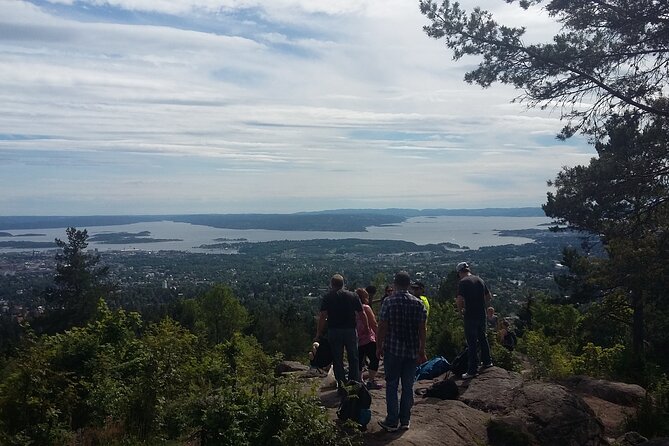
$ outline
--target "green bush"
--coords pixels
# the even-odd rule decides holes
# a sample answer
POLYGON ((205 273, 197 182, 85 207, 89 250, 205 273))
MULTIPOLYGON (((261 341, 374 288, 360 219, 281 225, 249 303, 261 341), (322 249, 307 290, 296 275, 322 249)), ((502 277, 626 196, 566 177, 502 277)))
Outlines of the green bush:
POLYGON ((549 338, 540 331, 527 331, 524 335, 523 340, 524 348, 532 364, 532 375, 536 378, 562 378, 572 374, 573 372, 572 356, 565 347, 561 343, 551 344, 549 338))
POLYGON ((609 348, 604 348, 589 342, 584 346, 580 355, 573 357, 573 367, 574 373, 586 375, 594 377, 610 379, 616 376, 626 348, 620 343, 609 348))
MULTIPOLYGON (((57 335, 28 338, 19 355, 7 363, 0 386, 0 444, 11 446, 65 444, 147 445, 170 444, 196 436, 202 437, 202 444, 220 445, 290 445, 311 444, 327 446, 350 445, 356 442, 356 437, 344 435, 321 408, 316 398, 304 394, 297 385, 275 378, 273 372, 279 358, 266 355, 255 338, 242 335, 216 319, 199 337, 169 318, 144 327, 138 314, 110 310, 102 301, 95 321, 57 335)), ((231 297, 223 292, 229 307, 231 297)))
POLYGON ((495 332, 489 329, 488 334, 488 338, 491 350, 491 355, 495 366, 503 368, 509 371, 520 372, 522 368, 518 354, 514 351, 510 351, 506 348, 502 346, 495 332))
POLYGON ((466 343, 464 333, 464 327, 462 318, 459 315, 453 302, 432 302, 430 309, 430 314, 427 324, 426 355, 430 357, 437 355, 441 355, 451 360, 460 353, 466 343))

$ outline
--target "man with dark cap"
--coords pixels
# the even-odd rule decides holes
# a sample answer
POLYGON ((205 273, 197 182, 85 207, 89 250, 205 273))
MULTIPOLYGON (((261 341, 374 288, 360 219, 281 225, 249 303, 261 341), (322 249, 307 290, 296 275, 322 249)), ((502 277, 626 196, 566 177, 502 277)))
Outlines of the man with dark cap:
POLYGON ((456 300, 457 307, 464 319, 464 328, 468 349, 468 371, 462 375, 462 379, 470 379, 478 374, 478 348, 481 348, 481 357, 484 369, 493 365, 486 333, 486 308, 490 305, 491 294, 483 280, 479 277, 472 274, 468 262, 457 263, 456 270, 460 279, 456 300))
POLYGON ((348 380, 360 381, 360 375, 358 353, 358 341, 356 329, 356 311, 361 313, 365 324, 369 329, 367 317, 357 294, 344 289, 344 277, 336 273, 330 280, 330 291, 323 297, 317 329, 316 340, 320 339, 324 332, 327 320, 328 339, 332 352, 334 373, 340 392, 343 392, 343 386, 346 382, 343 361, 343 351, 346 350, 349 369, 348 380))
POLYGON ((428 298, 424 295, 425 291, 425 285, 420 281, 415 281, 411 283, 410 292, 416 297, 418 297, 423 303, 427 311, 427 315, 429 318, 430 306, 428 298))
POLYGON ((384 365, 386 385, 386 393, 387 415, 383 421, 379 421, 379 425, 385 430, 391 432, 401 429, 408 430, 410 426, 411 409, 413 404, 413 387, 416 365, 426 361, 425 349, 427 312, 421 300, 409 293, 410 277, 406 271, 396 273, 394 280, 394 293, 384 299, 379 316, 377 339, 377 356, 384 359, 384 365), (401 399, 398 406, 398 387, 401 380, 401 399))

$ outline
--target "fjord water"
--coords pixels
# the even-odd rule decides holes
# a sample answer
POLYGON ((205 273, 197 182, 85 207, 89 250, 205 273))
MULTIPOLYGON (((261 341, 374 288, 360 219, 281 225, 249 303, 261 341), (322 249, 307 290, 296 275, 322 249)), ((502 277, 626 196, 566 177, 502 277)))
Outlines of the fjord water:
MULTIPOLYGON (((415 217, 396 225, 368 227, 366 232, 287 231, 265 230, 247 230, 225 229, 167 221, 108 226, 93 226, 86 228, 91 236, 102 233, 117 233, 121 232, 134 233, 149 231, 151 238, 162 239, 180 239, 180 241, 128 244, 103 244, 92 242, 88 246, 100 250, 175 250, 219 253, 232 251, 221 249, 204 249, 199 246, 220 243, 215 239, 245 239, 250 242, 258 242, 284 240, 342 239, 351 238, 378 240, 401 240, 413 242, 419 245, 448 242, 475 249, 485 246, 532 243, 531 239, 520 237, 503 237, 499 235, 499 230, 530 229, 546 229, 550 219, 543 217, 415 217)), ((57 238, 66 239, 65 228, 53 229, 18 229, 6 231, 15 236, 11 238, 4 238, 0 240, 33 241, 49 242, 57 238), (20 234, 42 234, 24 237, 20 234)), ((16 251, 15 249, 2 249, 3 252, 16 251)))

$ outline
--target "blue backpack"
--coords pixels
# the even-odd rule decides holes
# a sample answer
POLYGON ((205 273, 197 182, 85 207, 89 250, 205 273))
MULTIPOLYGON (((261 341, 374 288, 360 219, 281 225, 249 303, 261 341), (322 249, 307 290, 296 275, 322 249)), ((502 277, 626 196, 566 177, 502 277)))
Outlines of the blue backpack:
POLYGON ((415 380, 432 379, 437 377, 445 373, 451 369, 450 363, 442 356, 435 356, 417 367, 415 376, 415 380))

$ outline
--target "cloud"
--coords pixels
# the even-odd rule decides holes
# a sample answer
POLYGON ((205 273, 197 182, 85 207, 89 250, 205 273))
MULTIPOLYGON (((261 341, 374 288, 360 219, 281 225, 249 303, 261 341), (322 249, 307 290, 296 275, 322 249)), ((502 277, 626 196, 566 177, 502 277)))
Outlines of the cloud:
MULTIPOLYGON (((485 91, 461 81, 470 61, 454 63, 441 42, 427 38, 420 28, 426 23, 414 1, 198 0, 0 1, 0 160, 0 189, 13 191, 0 200, 1 214, 45 213, 61 203, 62 213, 95 213, 107 209, 125 212, 299 211, 365 203, 373 207, 473 207, 487 205, 539 205, 545 197, 545 182, 563 166, 587 161, 593 152, 579 139, 560 144, 552 137, 561 127, 558 115, 508 103, 518 93, 509 87, 495 86, 485 91), (408 182, 397 181, 406 172, 408 182)), ((546 24, 546 17, 530 16, 532 24, 546 24)))

